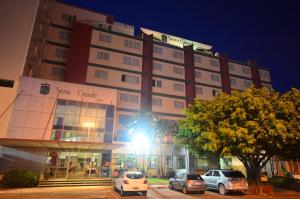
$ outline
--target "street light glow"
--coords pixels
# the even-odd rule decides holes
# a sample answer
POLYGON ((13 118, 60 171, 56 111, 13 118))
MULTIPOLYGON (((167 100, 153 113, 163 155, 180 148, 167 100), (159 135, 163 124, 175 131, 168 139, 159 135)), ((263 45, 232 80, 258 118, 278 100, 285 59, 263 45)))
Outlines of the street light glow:
POLYGON ((146 152, 149 148, 150 145, 149 140, 144 134, 138 134, 134 136, 133 139, 133 144, 136 149, 136 150, 145 151, 146 154, 146 152))

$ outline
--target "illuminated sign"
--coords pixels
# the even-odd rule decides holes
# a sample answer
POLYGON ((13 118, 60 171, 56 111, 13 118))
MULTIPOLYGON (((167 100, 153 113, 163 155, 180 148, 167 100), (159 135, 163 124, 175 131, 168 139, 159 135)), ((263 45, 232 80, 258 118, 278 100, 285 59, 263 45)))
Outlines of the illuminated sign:
POLYGON ((182 48, 185 46, 188 46, 193 45, 193 48, 194 50, 207 51, 211 50, 212 46, 189 40, 166 34, 158 32, 143 28, 141 28, 141 31, 146 34, 149 35, 153 34, 153 38, 154 38, 162 42, 166 43, 182 48))

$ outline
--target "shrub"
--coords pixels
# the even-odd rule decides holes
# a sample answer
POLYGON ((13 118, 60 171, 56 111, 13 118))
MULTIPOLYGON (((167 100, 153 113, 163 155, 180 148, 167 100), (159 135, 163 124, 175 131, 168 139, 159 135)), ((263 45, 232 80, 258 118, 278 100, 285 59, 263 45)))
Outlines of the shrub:
POLYGON ((5 188, 13 188, 30 187, 34 187, 38 185, 39 179, 39 173, 34 171, 18 170, 12 170, 7 172, 3 175, 2 182, 2 186, 5 188))

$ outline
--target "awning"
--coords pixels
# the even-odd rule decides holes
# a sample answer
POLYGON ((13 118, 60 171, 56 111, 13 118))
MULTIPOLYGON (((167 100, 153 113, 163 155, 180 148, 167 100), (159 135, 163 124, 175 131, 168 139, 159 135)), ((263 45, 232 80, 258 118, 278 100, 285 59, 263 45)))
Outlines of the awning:
POLYGON ((51 150, 65 151, 69 150, 84 151, 96 151, 107 150, 111 150, 124 146, 123 144, 110 143, 88 142, 65 141, 49 140, 28 139, 6 138, 0 138, 0 146, 15 148, 39 148, 51 150))

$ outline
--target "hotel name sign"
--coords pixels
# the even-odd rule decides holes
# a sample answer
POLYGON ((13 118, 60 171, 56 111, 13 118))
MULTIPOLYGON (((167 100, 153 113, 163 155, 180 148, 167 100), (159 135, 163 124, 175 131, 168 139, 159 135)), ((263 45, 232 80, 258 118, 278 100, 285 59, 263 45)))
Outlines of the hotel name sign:
POLYGON ((153 35, 153 38, 162 42, 182 48, 185 46, 188 46, 193 45, 193 49, 196 50, 200 50, 209 51, 212 47, 212 46, 189 40, 174 36, 163 33, 158 32, 144 28, 141 28, 141 31, 146 34, 149 35, 153 35))
POLYGON ((92 86, 76 84, 73 83, 61 82, 50 80, 45 80, 34 78, 22 77, 21 84, 21 89, 32 95, 39 95, 47 97, 56 98, 60 98, 74 100, 85 100, 104 103, 112 104, 116 104, 116 98, 117 94, 116 90, 112 89, 101 88, 92 86))

